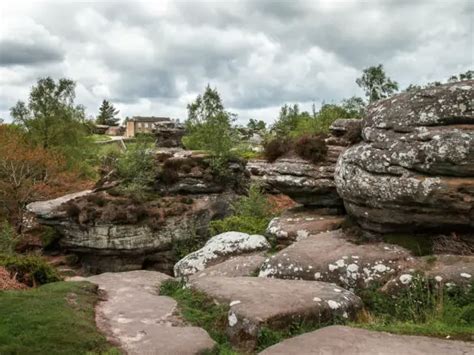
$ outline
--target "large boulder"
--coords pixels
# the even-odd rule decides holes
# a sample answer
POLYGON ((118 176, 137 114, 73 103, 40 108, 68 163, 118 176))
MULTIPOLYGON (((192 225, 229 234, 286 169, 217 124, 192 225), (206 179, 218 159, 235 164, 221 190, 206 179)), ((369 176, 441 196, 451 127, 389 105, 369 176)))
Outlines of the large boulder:
POLYGON ((409 252, 400 247, 384 243, 356 244, 349 240, 348 236, 341 230, 337 230, 308 236, 266 259, 261 267, 259 277, 299 280, 315 280, 335 283, 343 287, 353 289, 365 288, 375 284, 383 284, 401 271, 409 268, 413 265, 414 261, 409 252))
POLYGON ((245 350, 251 350, 255 348, 260 330, 264 327, 279 330, 283 330, 296 323, 319 324, 333 321, 339 317, 349 319, 354 317, 356 312, 362 305, 361 299, 351 292, 340 288, 332 284, 322 282, 267 279, 252 277, 204 277, 191 279, 190 286, 194 289, 204 293, 219 303, 229 304, 230 308, 228 316, 227 334, 233 344, 245 350))
POLYGON ((260 355, 281 355, 294 354, 317 355, 329 354, 374 355, 378 354, 391 355, 424 355, 428 354, 435 355, 443 355, 447 354, 456 355, 462 355, 474 353, 474 344, 466 342, 438 339, 430 337, 399 335, 382 332, 354 328, 343 326, 330 326, 292 338, 283 341, 264 350, 260 355))
POLYGON ((183 145, 181 141, 186 132, 184 125, 174 120, 165 121, 155 122, 153 132, 156 138, 156 145, 159 147, 168 147, 166 148, 182 147, 183 145))
POLYGON ((439 86, 413 92, 406 92, 372 104, 363 123, 363 142, 346 150, 339 158, 335 173, 335 179, 338 193, 343 199, 347 211, 365 229, 377 232, 410 231, 429 229, 467 229, 474 227, 474 151, 473 80, 439 86))
POLYGON ((239 232, 226 232, 215 236, 208 240, 204 247, 186 256, 175 264, 174 269, 174 273, 176 277, 188 276, 205 269, 207 267, 218 263, 233 256, 248 253, 269 249, 270 245, 266 239, 260 235, 251 235, 239 232))
POLYGON ((328 150, 324 159, 320 163, 315 164, 291 154, 282 157, 271 163, 264 160, 253 160, 248 162, 247 169, 250 172, 252 179, 261 183, 270 191, 277 191, 287 195, 297 202, 306 206, 317 207, 338 207, 342 206, 342 201, 337 193, 334 178, 334 173, 335 165, 340 154, 354 141, 354 137, 358 136, 360 129, 360 120, 350 119, 342 119, 334 121, 332 133, 325 140, 328 150))

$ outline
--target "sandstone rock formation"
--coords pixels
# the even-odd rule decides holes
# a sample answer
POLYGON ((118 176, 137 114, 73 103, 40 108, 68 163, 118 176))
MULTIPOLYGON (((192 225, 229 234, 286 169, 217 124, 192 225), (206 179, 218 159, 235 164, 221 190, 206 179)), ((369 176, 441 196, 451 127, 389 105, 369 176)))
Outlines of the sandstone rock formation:
POLYGON ((362 304, 360 299, 351 292, 328 283, 313 281, 280 280, 250 277, 203 277, 191 279, 190 286, 195 289, 204 293, 218 302, 229 304, 227 333, 232 343, 240 348, 251 350, 255 348, 259 330, 264 326, 274 329, 286 329, 289 324, 300 321, 315 324, 333 320, 337 316, 344 318, 352 318, 362 304))
POLYGON ((301 207, 297 207, 286 210, 281 216, 275 218, 270 222, 266 232, 267 235, 274 238, 278 244, 284 246, 303 239, 311 235, 332 230, 339 228, 344 220, 344 215, 336 215, 329 209, 313 209, 301 207))
POLYGON ((264 355, 276 355, 299 354, 311 355, 336 354, 367 355, 371 354, 398 355, 424 355, 428 354, 433 355, 462 355, 474 353, 474 344, 466 342, 440 339, 418 336, 414 336, 398 335, 343 326, 330 326, 292 338, 283 341, 266 349, 259 354, 264 355))
POLYGON ((169 148, 178 147, 182 147, 183 145, 181 141, 182 138, 185 134, 185 129, 184 125, 179 123, 171 120, 169 121, 154 122, 154 128, 153 132, 156 138, 156 145, 159 147, 165 147, 169 148))
POLYGON ((259 276, 284 279, 303 280, 315 280, 336 283, 342 287, 354 289, 367 287, 375 283, 384 283, 402 270, 408 269, 414 262, 408 251, 400 247, 384 243, 362 244, 355 244, 347 239, 346 235, 340 230, 312 235, 294 243, 271 257, 267 258, 261 268, 259 276))
POLYGON ((372 104, 363 123, 363 142, 350 148, 339 158, 335 175, 338 193, 343 199, 347 211, 365 229, 377 232, 410 231, 429 229, 468 229, 474 227, 474 118, 473 114, 474 84, 472 80, 438 86, 414 92, 406 92, 372 104))
POLYGON ((176 301, 168 297, 158 295, 159 285, 170 277, 158 272, 141 270, 121 273, 107 273, 85 278, 72 278, 77 281, 85 280, 98 285, 100 290, 104 292, 106 297, 98 304, 96 319, 99 329, 112 341, 119 344, 121 348, 129 354, 187 354, 192 355, 212 350, 215 343, 204 329, 185 325, 183 321, 175 315, 177 307, 176 301))
POLYGON ((188 276, 205 269, 207 267, 218 263, 231 256, 263 250, 269 249, 270 245, 264 236, 256 235, 250 235, 245 233, 235 232, 226 232, 215 236, 207 241, 204 247, 188 255, 176 263, 174 267, 174 273, 176 277, 188 276))
POLYGON ((334 170, 336 162, 339 156, 354 140, 358 135, 360 128, 360 120, 352 119, 341 119, 335 121, 332 127, 332 133, 326 140, 328 151, 325 159, 316 165, 312 163, 295 156, 284 156, 271 163, 264 160, 253 160, 248 162, 247 168, 251 174, 253 179, 260 182, 270 190, 274 191, 278 191, 290 197, 297 202, 306 206, 317 207, 338 207, 342 206, 342 201, 337 193, 334 178, 334 170))
POLYGON ((266 258, 263 252, 255 254, 234 256, 227 260, 209 267, 190 276, 190 277, 195 278, 218 276, 234 277, 243 276, 253 276, 260 268, 266 258))

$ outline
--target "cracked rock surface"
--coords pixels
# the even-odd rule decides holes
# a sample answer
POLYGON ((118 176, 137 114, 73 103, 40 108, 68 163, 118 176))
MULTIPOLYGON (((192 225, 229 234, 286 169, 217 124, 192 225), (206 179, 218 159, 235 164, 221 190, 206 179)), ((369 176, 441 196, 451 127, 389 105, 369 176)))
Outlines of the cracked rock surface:
POLYGON ((330 326, 292 338, 283 341, 264 350, 260 355, 274 355, 303 354, 307 355, 340 354, 363 355, 371 354, 398 355, 402 354, 407 355, 443 355, 447 354, 454 355, 464 355, 474 353, 474 344, 466 342, 440 339, 418 336, 414 336, 398 335, 343 326, 330 326))
POLYGON ((355 311, 362 306, 362 302, 358 296, 351 292, 329 283, 310 281, 283 280, 251 277, 205 277, 191 279, 190 286, 195 289, 204 293, 218 302, 229 304, 227 332, 232 343, 240 348, 250 350, 255 349, 258 333, 262 326, 267 326, 273 329, 286 329, 293 321, 310 321, 322 322, 331 321, 336 317, 351 318, 355 315, 355 311))
POLYGON ((378 101, 369 107, 362 131, 363 142, 346 150, 339 158, 335 171, 335 180, 338 192, 344 201, 347 212, 354 217, 363 228, 377 232, 415 231, 430 228, 472 228, 474 224, 474 120, 473 112, 474 81, 470 80, 397 95, 385 100, 378 101))
POLYGON ((129 354, 195 354, 210 350, 214 347, 214 342, 204 329, 198 327, 186 326, 176 313, 177 303, 171 297, 159 296, 158 292, 160 283, 171 277, 158 272, 141 270, 118 273, 106 273, 81 279, 98 285, 100 290, 105 291, 105 299, 97 305, 96 322, 100 330, 108 336, 109 340, 117 343, 129 354))

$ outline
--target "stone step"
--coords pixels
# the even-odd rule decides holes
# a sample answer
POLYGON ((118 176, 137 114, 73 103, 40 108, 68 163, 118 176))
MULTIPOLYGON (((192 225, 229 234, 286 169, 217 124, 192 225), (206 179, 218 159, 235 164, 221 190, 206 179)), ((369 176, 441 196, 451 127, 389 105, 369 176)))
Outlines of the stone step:
POLYGON ((189 282, 190 287, 204 293, 218 302, 229 304, 230 308, 228 315, 227 333, 232 344, 241 349, 250 350, 255 349, 260 328, 265 326, 274 329, 285 329, 295 322, 309 322, 313 324, 332 322, 338 318, 352 318, 362 305, 361 299, 351 292, 328 283, 309 281, 284 280, 250 277, 203 277, 201 278, 192 278, 189 282))
POLYGON ((107 335, 108 339, 116 343, 129 354, 195 354, 210 350, 214 347, 214 342, 205 330, 198 327, 186 326, 177 314, 177 303, 169 297, 158 295, 160 283, 171 277, 159 272, 141 270, 117 273, 106 273, 85 278, 72 278, 71 281, 78 280, 85 280, 97 284, 100 290, 105 291, 105 299, 99 303, 97 308, 96 321, 100 330, 107 335))
POLYGON ((284 279, 316 280, 335 283, 346 288, 368 287, 372 282, 383 282, 387 281, 401 270, 409 268, 414 261, 409 252, 403 248, 389 244, 381 243, 364 244, 360 245, 350 242, 341 230, 330 231, 330 232, 311 235, 304 239, 294 243, 266 260, 262 266, 259 276, 284 279))
POLYGON ((465 355, 474 353, 474 344, 465 342, 439 339, 420 336, 415 336, 397 335, 383 332, 379 332, 341 326, 330 326, 292 338, 283 341, 264 350, 260 355, 286 355, 290 354, 307 355, 324 355, 328 354, 336 355, 340 354, 349 355, 446 355, 465 355))

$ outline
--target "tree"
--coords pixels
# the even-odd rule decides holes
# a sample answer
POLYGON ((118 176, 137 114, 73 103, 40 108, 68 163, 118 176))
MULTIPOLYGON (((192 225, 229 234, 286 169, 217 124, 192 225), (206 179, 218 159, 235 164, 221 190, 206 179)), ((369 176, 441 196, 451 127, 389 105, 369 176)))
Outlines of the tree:
POLYGON ((208 150, 214 157, 228 157, 235 142, 235 130, 232 124, 234 120, 234 115, 225 110, 219 94, 216 89, 212 89, 208 84, 203 95, 198 95, 195 101, 187 105, 188 113, 188 117, 185 123, 187 134, 183 139, 184 145, 189 149, 208 150))
POLYGON ((390 96, 398 90, 398 83, 392 80, 387 76, 385 72, 382 63, 377 66, 372 66, 367 68, 363 70, 362 76, 356 80, 357 85, 363 89, 370 103, 390 96))
POLYGON ((349 117, 356 118, 360 118, 364 116, 366 107, 366 104, 362 98, 354 96, 348 99, 344 99, 341 104, 341 107, 346 111, 349 116, 349 117))
POLYGON ((257 133, 260 134, 264 134, 266 130, 266 124, 263 120, 259 120, 253 119, 251 118, 247 124, 247 128, 251 134, 257 133))
POLYGON ((474 76, 474 72, 473 70, 469 70, 464 73, 460 73, 459 75, 455 75, 451 76, 448 80, 448 82, 454 82, 468 80, 472 80, 474 76))
POLYGON ((91 148, 87 143, 86 137, 89 132, 89 128, 85 118, 83 106, 74 104, 75 94, 75 82, 68 79, 59 79, 56 83, 51 77, 38 79, 37 84, 32 87, 27 104, 20 100, 10 111, 15 123, 25 130, 29 142, 41 146, 42 148, 61 152, 67 160, 70 167, 76 167, 80 166, 89 173, 89 168, 85 162, 91 148))
POLYGON ((14 125, 1 125, 0 131, 0 220, 7 219, 18 228, 21 224, 23 211, 26 204, 32 201, 56 197, 75 190, 83 189, 82 183, 74 172, 67 170, 66 163, 61 154, 44 148, 40 145, 35 145, 31 143, 27 135, 14 125))
POLYGON ((105 100, 104 99, 99 110, 99 115, 97 116, 96 123, 102 125, 114 126, 118 126, 119 122, 120 119, 115 117, 120 111, 116 109, 115 108, 109 101, 105 100))
POLYGON ((279 117, 273 126, 271 130, 278 136, 288 136, 291 132, 295 130, 298 125, 300 121, 308 119, 311 117, 308 112, 305 111, 301 112, 297 103, 292 106, 285 104, 280 110, 279 117))

